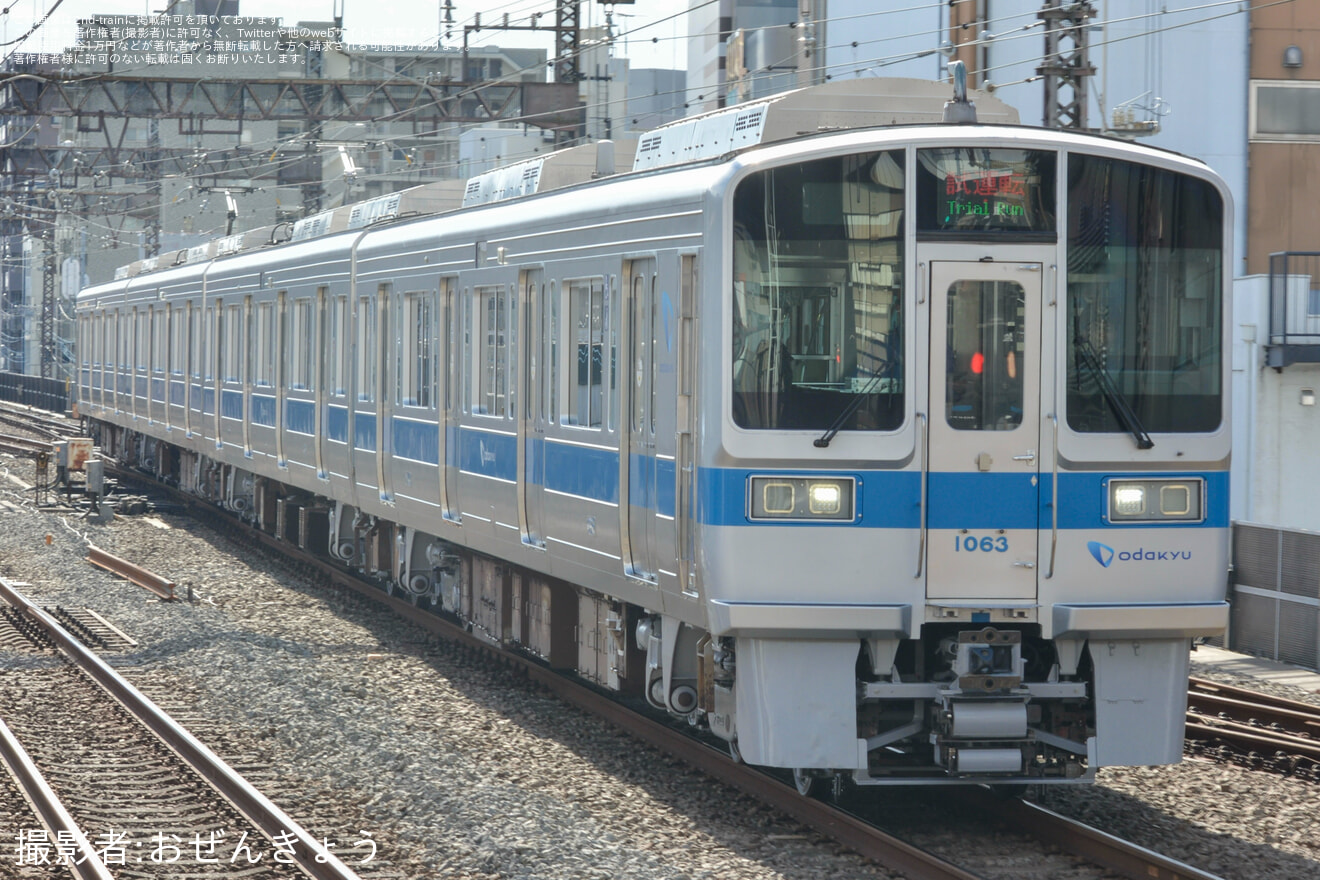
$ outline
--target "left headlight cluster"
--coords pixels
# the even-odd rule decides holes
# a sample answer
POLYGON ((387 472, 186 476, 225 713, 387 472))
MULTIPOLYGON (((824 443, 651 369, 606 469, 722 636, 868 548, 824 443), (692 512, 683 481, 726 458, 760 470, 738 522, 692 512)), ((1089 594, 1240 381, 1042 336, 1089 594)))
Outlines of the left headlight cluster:
POLYGON ((851 478, 837 478, 769 476, 749 477, 749 515, 754 520, 832 520, 852 521, 855 514, 855 481, 851 478))
POLYGON ((1159 522, 1163 521, 1198 522, 1204 518, 1204 481, 1200 478, 1170 480, 1165 479, 1153 480, 1114 479, 1108 482, 1108 512, 1110 522, 1159 522))

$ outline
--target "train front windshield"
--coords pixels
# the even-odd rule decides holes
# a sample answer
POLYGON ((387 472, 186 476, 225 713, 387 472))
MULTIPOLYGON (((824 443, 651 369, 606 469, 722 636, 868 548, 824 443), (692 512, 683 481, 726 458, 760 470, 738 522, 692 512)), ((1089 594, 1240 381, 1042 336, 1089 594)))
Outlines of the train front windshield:
POLYGON ((1221 349, 1223 201, 1209 182, 1149 166, 1074 153, 1068 159, 1067 409, 1069 426, 1077 432, 1214 432, 1222 418, 1221 349))
MULTIPOLYGON (((889 431, 901 426, 904 410, 903 286, 905 161, 903 151, 883 151, 814 160, 753 173, 737 185, 733 204, 732 412, 736 425, 752 430, 889 431)), ((1067 426, 1079 433, 1132 433, 1141 442, 1148 433, 1213 432, 1222 420, 1223 199, 1211 183, 1182 173, 1120 159, 1071 152, 1064 155, 1066 220, 1059 218, 1057 234, 1066 237, 1066 341, 1064 345, 1067 426)), ((966 216, 948 228, 918 216, 917 236, 936 240, 1054 242, 1057 228, 1052 210, 1027 215, 1018 228, 999 217, 991 229, 969 224, 966 216)), ((1021 153, 1036 162, 1023 178, 1039 179, 1041 192, 1054 192, 1053 152, 1021 153)), ((919 150, 917 177, 968 149, 919 150)))
POLYGON ((849 430, 891 430, 900 426, 904 412, 902 301, 904 161, 902 152, 878 152, 817 160, 781 167, 753 175, 739 184, 734 197, 733 413, 736 424, 748 429, 849 430))

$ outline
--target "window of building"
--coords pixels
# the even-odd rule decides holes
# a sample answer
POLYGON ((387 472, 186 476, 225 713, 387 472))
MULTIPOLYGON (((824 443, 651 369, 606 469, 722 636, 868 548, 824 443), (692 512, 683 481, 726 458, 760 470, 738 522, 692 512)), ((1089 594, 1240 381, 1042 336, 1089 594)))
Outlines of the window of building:
POLYGON ((1261 141, 1320 141, 1320 82, 1258 81, 1251 83, 1250 120, 1251 139, 1261 141))

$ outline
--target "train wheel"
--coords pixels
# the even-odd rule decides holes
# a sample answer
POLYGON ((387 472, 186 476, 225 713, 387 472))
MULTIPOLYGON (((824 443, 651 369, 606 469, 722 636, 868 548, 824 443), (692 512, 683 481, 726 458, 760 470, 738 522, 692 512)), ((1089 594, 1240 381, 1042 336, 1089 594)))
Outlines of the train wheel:
POLYGON ((730 757, 737 763, 744 763, 736 738, 732 740, 729 740, 727 744, 730 757))
POLYGON ((805 797, 812 797, 818 786, 819 778, 811 774, 811 771, 800 768, 794 768, 792 772, 794 784, 799 794, 805 797))

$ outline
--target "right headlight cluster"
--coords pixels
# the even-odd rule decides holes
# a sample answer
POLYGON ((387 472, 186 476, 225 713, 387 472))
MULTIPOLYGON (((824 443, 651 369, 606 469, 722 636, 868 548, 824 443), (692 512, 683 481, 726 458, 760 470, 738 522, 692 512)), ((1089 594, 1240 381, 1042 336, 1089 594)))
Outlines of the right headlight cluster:
POLYGON ((749 479, 749 517, 755 520, 798 520, 807 521, 820 520, 853 521, 855 508, 855 484, 851 477, 780 477, 754 476, 749 479))
POLYGON ((1114 479, 1108 481, 1108 517, 1111 522, 1200 522, 1204 517, 1204 504, 1205 484, 1202 478, 1172 479, 1114 479))

